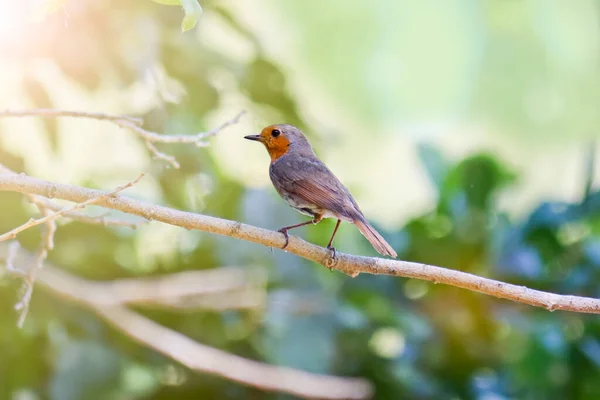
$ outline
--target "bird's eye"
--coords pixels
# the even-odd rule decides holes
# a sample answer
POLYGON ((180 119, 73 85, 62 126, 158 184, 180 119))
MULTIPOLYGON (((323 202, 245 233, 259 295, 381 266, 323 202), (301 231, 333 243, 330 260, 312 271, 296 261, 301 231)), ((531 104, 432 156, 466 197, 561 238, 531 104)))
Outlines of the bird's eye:
POLYGON ((280 135, 281 132, 279 131, 281 130, 275 129, 271 132, 272 137, 276 137, 280 135))

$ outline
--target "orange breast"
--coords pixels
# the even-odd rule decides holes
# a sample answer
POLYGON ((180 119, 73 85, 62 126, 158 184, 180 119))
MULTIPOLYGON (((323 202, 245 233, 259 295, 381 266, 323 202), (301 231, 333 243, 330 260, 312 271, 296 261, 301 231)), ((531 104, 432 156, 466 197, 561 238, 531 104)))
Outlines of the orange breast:
POLYGON ((267 150, 271 158, 271 163, 287 153, 289 150, 290 141, 284 136, 282 135, 275 138, 270 138, 266 145, 267 150))

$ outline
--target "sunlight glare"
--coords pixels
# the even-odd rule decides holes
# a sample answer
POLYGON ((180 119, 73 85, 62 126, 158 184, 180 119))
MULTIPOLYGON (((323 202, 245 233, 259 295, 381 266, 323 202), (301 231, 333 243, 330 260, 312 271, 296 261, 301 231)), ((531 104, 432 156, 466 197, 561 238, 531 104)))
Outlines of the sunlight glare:
POLYGON ((26 1, 4 0, 0 0, 0 42, 8 42, 17 40, 17 35, 22 34, 20 31, 22 26, 26 23, 26 1))

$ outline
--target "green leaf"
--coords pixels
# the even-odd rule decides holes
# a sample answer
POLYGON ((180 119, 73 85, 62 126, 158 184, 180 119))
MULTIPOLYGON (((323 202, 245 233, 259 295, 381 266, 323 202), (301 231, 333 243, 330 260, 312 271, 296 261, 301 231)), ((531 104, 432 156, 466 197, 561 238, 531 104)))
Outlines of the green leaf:
POLYGON ((179 5, 183 7, 185 15, 182 21, 181 26, 182 32, 185 32, 194 28, 201 15, 203 10, 197 0, 151 0, 156 3, 164 5, 179 5))
POLYGON ((185 32, 194 28, 197 22, 197 17, 193 16, 186 15, 183 19, 181 24, 181 28, 182 32, 185 32))
POLYGON ((181 26, 182 32, 185 32, 194 28, 203 11, 200 5, 197 0, 180 0, 185 12, 185 16, 182 21, 181 26))

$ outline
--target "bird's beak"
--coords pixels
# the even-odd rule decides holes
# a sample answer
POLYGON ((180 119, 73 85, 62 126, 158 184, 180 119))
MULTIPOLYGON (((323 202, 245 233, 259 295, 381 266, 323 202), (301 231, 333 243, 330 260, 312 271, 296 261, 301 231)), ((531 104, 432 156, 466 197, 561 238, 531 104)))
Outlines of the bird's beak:
POLYGON ((257 134, 258 135, 248 135, 243 138, 254 141, 262 141, 262 137, 261 136, 257 134))

